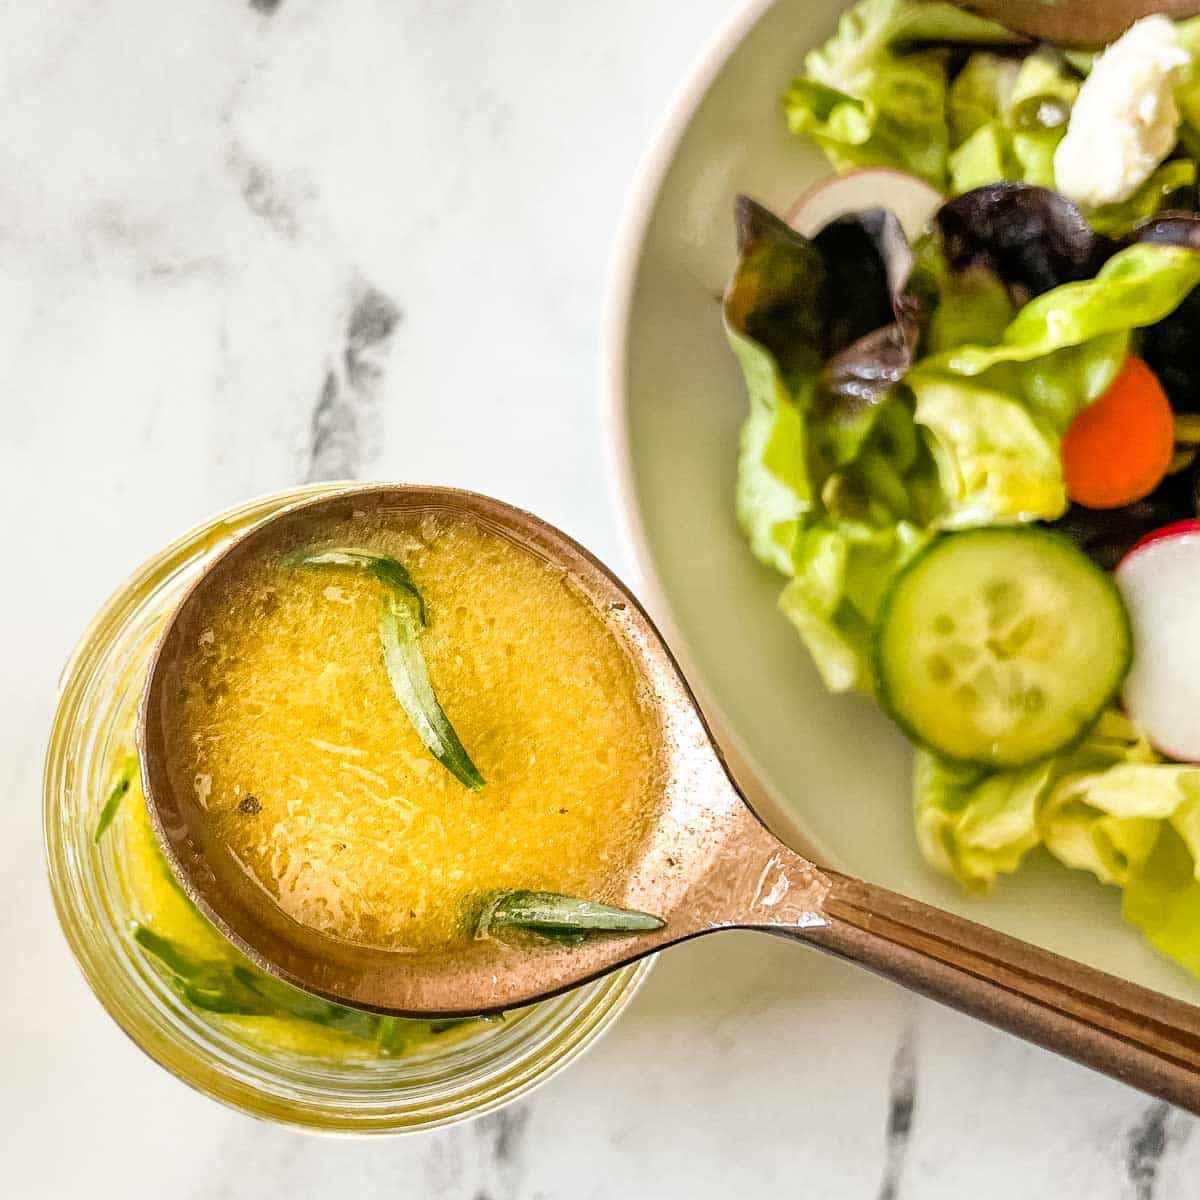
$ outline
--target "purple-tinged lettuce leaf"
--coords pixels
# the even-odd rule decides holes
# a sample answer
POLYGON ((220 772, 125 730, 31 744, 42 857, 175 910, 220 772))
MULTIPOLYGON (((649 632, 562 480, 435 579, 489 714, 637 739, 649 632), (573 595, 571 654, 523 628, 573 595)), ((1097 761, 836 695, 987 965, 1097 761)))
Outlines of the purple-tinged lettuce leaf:
POLYGON ((949 201, 936 215, 933 223, 948 265, 957 272, 983 268, 998 277, 1009 289, 1018 305, 1065 283, 1093 277, 1117 246, 1094 231, 1078 208, 1050 189, 1019 183, 997 183, 971 190, 949 201))

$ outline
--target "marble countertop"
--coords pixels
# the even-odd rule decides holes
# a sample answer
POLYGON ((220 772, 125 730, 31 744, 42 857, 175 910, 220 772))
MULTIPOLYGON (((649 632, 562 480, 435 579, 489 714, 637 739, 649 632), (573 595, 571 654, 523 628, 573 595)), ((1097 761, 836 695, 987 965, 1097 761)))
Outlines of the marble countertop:
POLYGON ((319 1140, 253 1122, 187 1090, 134 1049, 90 996, 59 934, 43 875, 39 811, 41 759, 61 664, 92 611, 139 560, 215 508, 302 480, 355 476, 466 484, 538 510, 620 569, 626 565, 604 473, 596 399, 597 330, 606 262, 635 164, 671 92, 727 8, 730 0, 521 0, 63 0, 0 6, 0 502, 10 581, 0 594, 8 643, 0 705, 4 807, 0 845, 0 1023, 8 1035, 0 1085, 0 1191, 14 1198, 213 1200, 270 1196, 500 1200, 750 1197, 1156 1200, 1197 1195, 1200 1143, 1191 1117, 841 965, 766 937, 729 935, 667 954, 628 1013, 592 1053, 521 1104, 457 1129, 376 1143, 319 1140))

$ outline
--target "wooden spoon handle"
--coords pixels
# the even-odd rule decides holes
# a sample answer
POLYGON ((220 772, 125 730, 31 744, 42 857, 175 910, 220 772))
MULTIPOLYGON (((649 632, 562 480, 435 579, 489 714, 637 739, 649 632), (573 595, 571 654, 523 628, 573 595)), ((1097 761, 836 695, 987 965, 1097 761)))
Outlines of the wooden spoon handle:
POLYGON ((1013 30, 1032 37, 1062 44, 1093 45, 1113 40, 1137 19, 1152 13, 1163 13, 1174 18, 1190 17, 1200 10, 1198 0, 1059 0, 954 0, 962 7, 993 19, 1013 30))
POLYGON ((831 885, 821 907, 827 923, 790 933, 916 991, 1185 1108, 1200 1114, 1200 1008, 1181 1002, 932 907, 835 872, 824 872, 831 885))

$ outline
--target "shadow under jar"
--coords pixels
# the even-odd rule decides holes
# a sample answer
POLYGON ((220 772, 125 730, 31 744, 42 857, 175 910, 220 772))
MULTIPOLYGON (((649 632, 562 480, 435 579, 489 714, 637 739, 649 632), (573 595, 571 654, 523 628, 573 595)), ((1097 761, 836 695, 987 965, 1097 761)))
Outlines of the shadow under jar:
POLYGON ((649 969, 649 959, 494 1023, 408 1023, 352 1010, 348 1020, 308 1019, 298 1014, 227 1012, 187 1001, 188 982, 155 952, 154 936, 189 931, 204 960, 229 970, 250 968, 178 891, 154 841, 135 773, 124 771, 133 749, 133 727, 150 651, 164 619, 205 564, 234 538, 291 503, 335 490, 338 485, 318 485, 264 497, 215 516, 160 552, 131 576, 106 603, 82 638, 64 670, 44 779, 44 823, 50 881, 62 928, 88 982, 115 1021, 142 1049, 181 1080, 250 1114, 317 1131, 353 1133, 392 1133, 440 1126, 486 1112, 519 1097, 573 1059, 617 1017, 649 969), (97 824, 115 789, 122 791, 110 826, 97 838, 97 824))

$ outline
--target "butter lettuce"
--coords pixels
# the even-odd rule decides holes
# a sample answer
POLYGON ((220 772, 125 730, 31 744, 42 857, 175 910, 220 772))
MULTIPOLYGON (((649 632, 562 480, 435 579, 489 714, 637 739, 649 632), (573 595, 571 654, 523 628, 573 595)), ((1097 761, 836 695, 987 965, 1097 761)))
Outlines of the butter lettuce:
POLYGON ((928 536, 923 529, 943 504, 933 463, 915 425, 911 400, 893 391, 911 363, 918 334, 915 298, 906 290, 913 257, 895 219, 872 212, 834 222, 808 240, 750 201, 741 201, 738 210, 740 262, 725 297, 725 329, 745 379, 751 407, 741 435, 736 502, 738 520, 758 560, 791 579, 780 600, 831 690, 870 689, 869 640, 886 584, 928 536))
POLYGON ((874 625, 882 599, 893 577, 929 538, 918 526, 903 520, 877 527, 854 521, 828 519, 803 531, 798 539, 793 560, 794 577, 780 595, 779 606, 803 639, 828 691, 873 690, 870 660, 874 625))
POLYGON ((1004 118, 1018 172, 1013 178, 1038 186, 1053 187, 1055 182, 1053 162, 1054 152, 1066 131, 1072 108, 1078 95, 1079 84, 1072 69, 1054 52, 1041 50, 1025 58, 1015 81, 1004 118))
POLYGON ((918 750, 914 775, 914 803, 918 843, 927 862, 973 890, 989 889, 1000 874, 1015 872, 1025 854, 1041 843, 1069 866, 1092 868, 1104 882, 1125 883, 1125 878, 1102 873, 1099 865, 1113 856, 1093 843, 1099 811, 1082 803, 1080 796, 1093 788, 1097 794, 1117 795, 1146 782, 1122 773, 1130 770, 1160 772, 1149 777, 1156 786, 1171 788, 1174 766, 1164 766, 1137 729, 1117 710, 1106 711, 1081 743, 1066 753, 1019 770, 1000 770, 949 762, 925 750, 918 750))
POLYGON ((1020 67, 1016 59, 982 50, 970 56, 949 87, 947 95, 947 113, 952 146, 961 146, 982 129, 999 119, 1008 109, 1020 67))
POLYGON ((1178 246, 1138 244, 1113 255, 1094 279, 1065 284, 1036 298, 1020 310, 993 345, 961 344, 922 359, 904 380, 915 398, 915 422, 927 434, 947 506, 936 522, 944 528, 1057 519, 1067 510, 1060 458, 1060 439, 1074 416, 1108 387, 1127 355, 1131 330, 1160 320, 1175 309, 1200 281, 1200 255, 1178 246))
POLYGON ((964 887, 974 891, 990 889, 1000 874, 1016 871, 1026 853, 1038 844, 1037 806, 1049 783, 1052 767, 1044 762, 1018 771, 990 771, 985 768, 946 761, 918 748, 914 768, 915 825, 918 845, 925 860, 941 872, 955 876, 964 887))
POLYGON ((987 53, 974 54, 952 83, 947 100, 953 149, 948 159, 949 191, 959 194, 996 181, 1013 180, 1051 188, 1054 183, 1053 154, 1065 131, 1079 86, 1073 72, 1056 54, 1038 51, 1019 62, 987 53))
POLYGON ((1068 866, 1089 871, 1100 881, 1123 888, 1122 913, 1127 922, 1140 929, 1154 946, 1198 975, 1200 969, 1200 767, 1163 763, 1144 745, 1130 757, 1150 760, 1125 762, 1105 770, 1065 775, 1047 799, 1043 816, 1043 836, 1048 850, 1068 866))
POLYGON ((1194 848, 1189 846, 1173 821, 1160 823, 1159 833, 1149 854, 1131 875, 1123 890, 1122 911, 1125 920, 1140 930, 1158 950, 1200 976, 1200 883, 1197 878, 1197 858, 1194 848))
POLYGON ((1065 511, 1067 504, 1057 440, 1020 398, 947 375, 929 373, 909 382, 916 399, 915 421, 927 431, 948 507, 938 521, 941 528, 952 529, 1055 518, 1065 511))
POLYGON ((814 505, 808 470, 808 415, 813 405, 817 378, 823 362, 824 312, 828 272, 817 248, 757 205, 746 202, 738 206, 739 264, 724 298, 726 335, 743 372, 751 407, 741 436, 737 478, 736 505, 738 520, 757 559, 785 574, 790 574, 792 551, 801 523, 814 505))
POLYGON ((1200 16, 1175 23, 1179 44, 1191 55, 1192 65, 1185 78, 1176 89, 1176 99, 1181 117, 1179 133, 1181 144, 1190 155, 1200 158, 1200 16))
MULTIPOLYGON (((814 139, 839 171, 866 166, 887 166, 910 172, 949 194, 959 194, 987 184, 1005 180, 1055 187, 1054 153, 1065 132, 1084 76, 1090 71, 1096 53, 1031 45, 998 25, 945 3, 924 3, 919 0, 863 0, 843 15, 834 37, 805 57, 804 68, 783 97, 789 130, 814 139)), ((1101 232, 1126 233, 1139 221, 1169 207, 1193 207, 1195 168, 1191 160, 1168 160, 1131 200, 1088 214, 1101 232)), ((1193 57, 1193 67, 1177 89, 1181 144, 1190 156, 1200 157, 1200 18, 1177 23, 1179 42, 1193 57)))
POLYGON ((1086 739, 1070 752, 1021 770, 995 771, 948 762, 919 750, 913 784, 918 843, 925 861, 975 891, 991 888, 1000 875, 1015 871, 1027 853, 1039 845, 1068 867, 1090 872, 1102 883, 1122 888, 1122 916, 1163 953, 1200 975, 1200 766, 1164 762, 1125 716, 1114 710, 1104 714, 1086 739))
POLYGON ((785 574, 791 574, 792 553, 801 524, 814 505, 807 469, 807 415, 811 408, 815 377, 798 380, 792 388, 786 385, 774 357, 738 330, 729 330, 729 340, 742 367, 751 407, 740 437, 736 494, 736 516, 757 559, 785 574))
POLYGON ((1100 233, 1112 236, 1126 235, 1140 223, 1164 210, 1193 208, 1197 178, 1197 162, 1191 158, 1168 160, 1155 170, 1147 181, 1127 201, 1103 206, 1090 212, 1087 218, 1092 227, 1100 233))
MULTIPOLYGON (((1170 314, 1200 281, 1200 255, 1185 247, 1142 242, 1122 250, 1107 261, 1095 278, 1066 284, 1036 298, 1022 308, 995 346, 962 346, 920 363, 921 370, 943 370, 962 376, 978 376, 1001 364, 1028 364, 1062 349, 1079 346, 1105 334, 1127 335, 1130 330, 1155 323, 1170 314)), ((1068 423, 1074 413, 1060 414, 1068 423)))
POLYGON ((813 137, 839 169, 873 165, 892 166, 911 172, 943 190, 946 186, 950 136, 947 113, 948 45, 1006 45, 1022 40, 999 25, 947 3, 912 0, 864 0, 844 14, 834 37, 806 57, 803 74, 790 85, 784 103, 790 130, 813 137))

